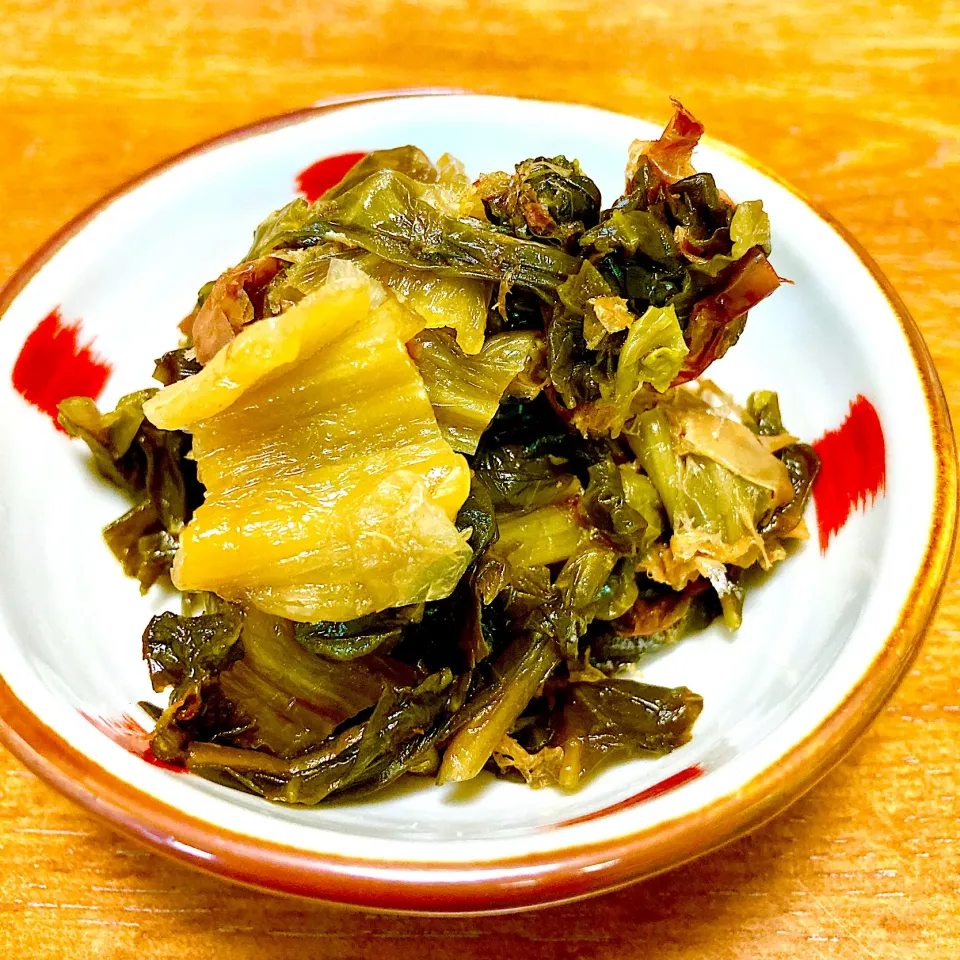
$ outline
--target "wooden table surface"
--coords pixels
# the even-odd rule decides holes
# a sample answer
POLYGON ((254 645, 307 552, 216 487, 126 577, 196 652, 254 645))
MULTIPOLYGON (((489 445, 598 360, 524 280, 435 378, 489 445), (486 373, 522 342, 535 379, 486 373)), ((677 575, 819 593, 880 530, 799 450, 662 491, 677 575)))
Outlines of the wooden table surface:
MULTIPOLYGON (((639 115, 666 118, 670 93, 682 98, 714 135, 748 151, 827 207, 863 242, 900 291, 927 338, 956 416, 960 399, 960 7, 955 0, 889 4, 859 0, 745 0, 668 4, 651 0, 438 0, 331 0, 309 4, 238 0, 5 0, 0 5, 0 282, 66 219, 142 168, 219 131, 336 94, 430 85, 585 102, 639 115)), ((875 726, 842 764, 786 814, 751 837, 672 873, 615 894, 533 915, 478 919, 416 919, 347 912, 237 889, 169 862, 118 836, 47 788, 6 753, 0 754, 0 946, 10 958, 248 958, 441 957, 620 958, 948 958, 960 956, 960 829, 957 822, 960 767, 960 585, 954 576, 915 668, 875 726)))

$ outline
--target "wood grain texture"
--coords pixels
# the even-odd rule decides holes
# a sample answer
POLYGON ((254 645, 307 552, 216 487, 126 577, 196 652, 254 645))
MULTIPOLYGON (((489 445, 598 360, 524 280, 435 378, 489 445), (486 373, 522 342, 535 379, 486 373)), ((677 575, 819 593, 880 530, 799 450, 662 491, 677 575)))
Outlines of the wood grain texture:
MULTIPOLYGON (((222 130, 331 95, 362 90, 436 85, 585 102, 646 116, 665 118, 667 95, 679 95, 715 136, 744 148, 826 206, 865 244, 902 294, 928 340, 956 416, 960 394, 960 14, 957 2, 876 3, 817 0, 710 0, 680 5, 643 0, 450 0, 420 3, 378 0, 294 4, 271 0, 7 0, 0 4, 0 189, 5 228, 0 236, 0 281, 68 217, 150 163, 222 130)), ((774 823, 717 854, 626 891, 533 916, 433 921, 352 913, 261 895, 194 874, 120 838, 46 788, 7 754, 0 755, 0 945, 6 956, 48 958, 346 958, 385 955, 399 960, 449 957, 612 958, 944 958, 960 956, 960 803, 960 588, 955 574, 916 667, 868 736, 824 782, 774 823)))

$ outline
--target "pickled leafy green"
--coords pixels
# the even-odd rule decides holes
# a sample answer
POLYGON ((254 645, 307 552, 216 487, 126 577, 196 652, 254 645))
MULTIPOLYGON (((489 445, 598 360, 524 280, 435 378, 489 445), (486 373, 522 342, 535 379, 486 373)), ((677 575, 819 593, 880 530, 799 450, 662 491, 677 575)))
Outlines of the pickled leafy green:
POLYGON ((537 156, 470 181, 459 161, 406 146, 369 153, 315 203, 295 200, 260 223, 247 258, 204 287, 181 329, 185 339, 156 361, 155 377, 165 388, 130 394, 104 415, 85 397, 63 402, 60 423, 89 447, 98 472, 131 499, 131 509, 103 531, 106 543, 144 591, 169 572, 184 591, 182 612, 154 616, 142 638, 153 690, 168 693, 165 709, 148 703, 156 757, 275 802, 306 805, 365 796, 409 774, 457 784, 487 772, 534 786, 575 790, 603 761, 665 755, 688 742, 704 702, 692 690, 642 684, 634 674, 638 663, 716 621, 734 631, 748 615, 752 570, 771 570, 807 532, 803 517, 819 467, 816 451, 786 431, 777 393, 756 390, 743 407, 700 375, 741 336, 748 313, 782 282, 771 265, 770 223, 759 199, 734 203, 691 159, 704 128, 680 103, 660 138, 631 145, 624 193, 604 207, 597 185, 573 158, 537 156))
POLYGON ((182 432, 159 430, 144 418, 142 405, 156 390, 144 390, 122 397, 113 412, 101 414, 92 400, 85 397, 69 398, 60 404, 59 422, 69 435, 83 440, 92 452, 94 464, 101 475, 122 490, 135 504, 128 512, 105 528, 104 539, 128 575, 139 579, 143 593, 169 572, 177 547, 177 538, 203 499, 203 490, 197 479, 195 465, 188 457, 191 446, 190 436, 182 432))

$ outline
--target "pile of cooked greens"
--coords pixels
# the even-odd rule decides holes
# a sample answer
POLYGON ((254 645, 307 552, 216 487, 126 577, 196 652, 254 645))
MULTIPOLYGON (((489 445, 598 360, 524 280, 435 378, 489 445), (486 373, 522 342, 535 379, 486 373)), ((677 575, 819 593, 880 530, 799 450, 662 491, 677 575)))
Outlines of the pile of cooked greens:
POLYGON ((776 289, 767 218, 758 200, 735 203, 690 162, 703 127, 680 104, 659 140, 632 144, 624 193, 609 207, 575 160, 537 157, 471 182, 453 157, 432 162, 414 146, 371 153, 315 203, 297 199, 262 222, 246 259, 206 286, 182 327, 184 344, 159 359, 154 376, 164 387, 130 394, 109 414, 84 397, 63 402, 60 423, 89 445, 100 473, 128 494, 135 506, 104 530, 107 544, 144 592, 165 577, 182 593, 183 611, 153 616, 142 638, 154 690, 171 690, 165 710, 143 703, 155 722, 151 747, 158 758, 275 801, 306 804, 372 792, 411 772, 454 783, 487 771, 538 786, 576 787, 604 758, 663 755, 688 741, 703 700, 689 689, 652 686, 635 678, 638 662, 720 617, 731 630, 740 625, 749 569, 767 570, 786 556, 788 540, 807 537, 802 514, 819 464, 815 452, 784 429, 775 392, 754 392, 742 408, 700 375, 738 341, 749 309, 776 289))

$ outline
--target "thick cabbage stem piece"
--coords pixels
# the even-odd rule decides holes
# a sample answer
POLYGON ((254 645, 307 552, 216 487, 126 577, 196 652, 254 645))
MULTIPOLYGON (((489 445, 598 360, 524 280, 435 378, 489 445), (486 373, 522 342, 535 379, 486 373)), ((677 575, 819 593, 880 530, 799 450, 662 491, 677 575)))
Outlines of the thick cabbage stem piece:
POLYGON ((328 345, 369 315, 371 307, 370 286, 364 284, 355 276, 348 276, 323 287, 292 309, 276 317, 266 318, 244 329, 242 333, 218 352, 198 374, 166 387, 144 405, 144 413, 153 424, 163 430, 186 429, 223 411, 250 389, 300 360, 328 345))
POLYGON ((584 529, 578 518, 576 501, 568 501, 563 503, 549 505, 532 511, 515 513, 498 518, 499 538, 491 550, 491 554, 506 560, 512 567, 535 567, 567 560, 573 555, 584 536, 584 529))
POLYGON ((471 554, 453 521, 470 488, 467 461, 452 451, 440 432, 422 380, 404 348, 405 309, 390 297, 371 310, 370 299, 379 299, 366 277, 336 275, 334 280, 280 316, 247 327, 198 374, 158 393, 146 416, 168 428, 189 430, 206 499, 183 532, 171 574, 180 590, 209 590, 229 599, 247 601, 271 613, 302 621, 347 620, 380 610, 449 595, 467 566, 471 554))
POLYGON ((307 574, 278 586, 264 586, 246 592, 246 597, 260 608, 299 621, 355 619, 359 608, 369 613, 389 607, 441 599, 449 595, 471 559, 472 552, 444 511, 430 498, 423 478, 415 472, 398 471, 386 477, 371 492, 351 499, 341 529, 325 531, 324 541, 313 546, 320 564, 307 574))

